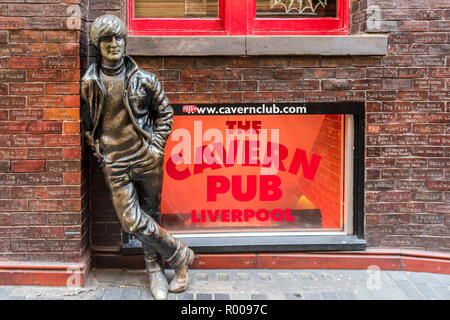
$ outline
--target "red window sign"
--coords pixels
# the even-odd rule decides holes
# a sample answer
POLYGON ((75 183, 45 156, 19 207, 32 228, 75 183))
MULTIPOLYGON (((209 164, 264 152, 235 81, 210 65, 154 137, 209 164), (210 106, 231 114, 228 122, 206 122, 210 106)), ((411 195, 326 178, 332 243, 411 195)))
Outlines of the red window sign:
POLYGON ((164 181, 161 207, 163 224, 170 230, 187 232, 191 231, 270 230, 298 231, 311 229, 320 230, 343 230, 344 219, 345 114, 309 114, 306 106, 291 104, 245 104, 241 105, 196 105, 195 111, 188 105, 175 105, 175 118, 173 130, 165 150, 164 181))
POLYGON ((133 35, 289 35, 302 34, 307 35, 344 34, 348 33, 349 0, 175 0, 171 1, 145 0, 128 0, 128 23, 129 33, 133 35))

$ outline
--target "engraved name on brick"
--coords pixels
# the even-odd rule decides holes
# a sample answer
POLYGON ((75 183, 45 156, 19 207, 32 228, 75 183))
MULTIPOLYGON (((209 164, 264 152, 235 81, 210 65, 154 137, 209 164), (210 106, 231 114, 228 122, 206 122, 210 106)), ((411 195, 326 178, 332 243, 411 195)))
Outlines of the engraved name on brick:
POLYGON ((425 212, 425 205, 422 203, 403 203, 399 204, 396 204, 396 212, 403 213, 418 213, 425 212))
POLYGON ((26 103, 25 97, 14 97, 0 96, 0 108, 9 108, 24 107, 26 103))
POLYGON ((50 110, 46 110, 45 117, 46 120, 57 120, 74 121, 79 120, 79 110, 77 109, 48 109, 50 110))
POLYGON ((19 120, 39 120, 43 118, 43 111, 41 110, 13 110, 11 111, 10 112, 10 120, 16 121, 19 120))
POLYGON ((410 155, 411 150, 409 149, 411 148, 403 147, 386 147, 382 149, 381 154, 383 156, 387 157, 391 157, 406 156, 410 155))
POLYGON ((63 180, 63 176, 61 174, 57 173, 43 173, 41 174, 29 174, 29 183, 34 184, 62 184, 63 180))
POLYGON ((11 81, 9 82, 20 81, 25 81, 26 79, 26 72, 24 71, 16 70, 12 71, 7 70, 3 71, 0 71, 0 81, 4 81, 6 82, 11 81))
POLYGON ((43 136, 39 136, 21 135, 14 135, 10 138, 12 138, 11 142, 12 146, 42 146, 44 145, 44 141, 43 136))
POLYGON ((24 19, 22 18, 7 18, 1 17, 0 20, 0 29, 12 29, 23 28, 24 26, 24 19))
POLYGON ((391 189, 395 186, 395 182, 392 180, 388 181, 372 181, 366 182, 366 189, 369 190, 387 190, 391 189))
POLYGON ((27 98, 28 100, 28 107, 60 107, 61 105, 61 97, 59 96, 37 96, 35 97, 31 96, 27 98))
POLYGON ((401 180, 397 181, 397 188, 400 190, 422 190, 426 188, 426 181, 414 180, 401 180))
POLYGON ((28 158, 31 159, 62 159, 63 157, 63 152, 62 148, 30 148, 28 152, 28 158))
POLYGON ((414 192, 412 197, 414 201, 441 201, 442 199, 442 193, 428 192, 414 192))

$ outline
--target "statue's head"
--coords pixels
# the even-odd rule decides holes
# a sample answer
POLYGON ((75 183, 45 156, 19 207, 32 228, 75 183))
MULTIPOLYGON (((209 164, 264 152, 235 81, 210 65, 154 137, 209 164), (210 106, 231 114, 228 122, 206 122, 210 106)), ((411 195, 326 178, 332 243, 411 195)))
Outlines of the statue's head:
POLYGON ((100 52, 102 57, 102 62, 106 65, 112 66, 120 62, 124 55, 127 39, 127 33, 125 24, 120 19, 113 15, 104 15, 95 19, 90 28, 90 37, 93 44, 100 52))

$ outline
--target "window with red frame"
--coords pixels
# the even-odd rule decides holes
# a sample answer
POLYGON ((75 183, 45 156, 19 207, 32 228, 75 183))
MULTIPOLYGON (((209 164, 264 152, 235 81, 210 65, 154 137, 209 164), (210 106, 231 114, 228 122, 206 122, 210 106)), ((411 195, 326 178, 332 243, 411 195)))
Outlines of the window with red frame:
POLYGON ((348 20, 349 0, 163 0, 128 0, 128 27, 130 35, 329 35, 348 34, 348 20))

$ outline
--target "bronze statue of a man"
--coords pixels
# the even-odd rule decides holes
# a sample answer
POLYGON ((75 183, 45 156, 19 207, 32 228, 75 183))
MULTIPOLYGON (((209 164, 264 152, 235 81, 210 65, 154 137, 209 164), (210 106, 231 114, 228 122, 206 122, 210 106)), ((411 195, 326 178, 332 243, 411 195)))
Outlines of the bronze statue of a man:
POLYGON ((189 283, 188 266, 194 259, 194 252, 183 243, 175 238, 160 226, 160 210, 163 170, 164 148, 168 137, 172 129, 173 111, 156 76, 148 72, 139 69, 135 61, 125 54, 127 35, 126 28, 123 22, 113 15, 106 15, 96 18, 91 26, 90 33, 91 41, 100 53, 96 62, 91 65, 82 79, 82 116, 84 136, 102 166, 107 184, 111 192, 114 208, 124 230, 132 234, 141 241, 144 249, 146 266, 149 276, 151 292, 155 299, 167 299, 168 292, 180 292, 186 289, 189 283), (175 271, 175 275, 169 286, 163 270, 164 259, 175 271))

